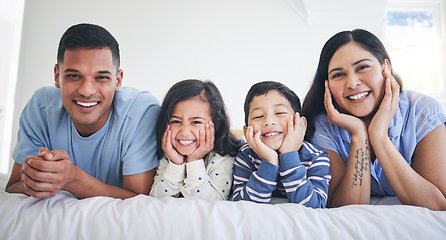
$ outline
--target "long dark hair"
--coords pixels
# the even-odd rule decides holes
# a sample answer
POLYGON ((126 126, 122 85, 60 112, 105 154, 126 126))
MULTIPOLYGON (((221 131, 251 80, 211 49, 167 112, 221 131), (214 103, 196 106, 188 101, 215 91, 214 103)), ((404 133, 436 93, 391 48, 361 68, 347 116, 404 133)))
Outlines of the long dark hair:
MULTIPOLYGON (((350 31, 343 31, 336 34, 329 39, 325 44, 321 52, 317 69, 313 82, 304 100, 302 108, 302 113, 307 119, 307 129, 305 138, 306 142, 311 140, 315 131, 315 118, 322 113, 326 112, 324 105, 325 80, 328 80, 328 66, 331 59, 335 52, 341 47, 350 42, 355 42, 365 50, 371 53, 379 62, 382 66, 384 64, 386 59, 391 63, 390 58, 383 44, 374 34, 362 29, 357 29, 350 31)), ((402 82, 398 75, 395 74, 392 69, 392 73, 402 90, 402 82)))
POLYGON ((156 126, 157 152, 159 158, 164 157, 164 152, 161 146, 162 137, 166 129, 173 110, 177 103, 199 96, 205 102, 209 103, 211 116, 215 129, 215 134, 214 147, 213 151, 221 155, 226 155, 235 156, 240 146, 240 141, 230 132, 230 122, 226 113, 224 101, 217 87, 212 82, 193 79, 187 79, 179 82, 173 85, 167 93, 163 101, 157 121, 156 126))

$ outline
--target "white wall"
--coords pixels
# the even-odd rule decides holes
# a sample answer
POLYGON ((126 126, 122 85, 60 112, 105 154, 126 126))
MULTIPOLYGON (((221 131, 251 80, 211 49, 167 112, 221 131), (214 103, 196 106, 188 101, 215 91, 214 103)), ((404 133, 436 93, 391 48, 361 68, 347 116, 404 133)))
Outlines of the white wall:
MULTIPOLYGON (((301 8, 306 0, 231 0, 220 1, 200 0, 167 0, 163 1, 149 0, 109 1, 79 0, 75 1, 57 0, 26 0, 13 130, 13 146, 15 142, 19 114, 30 97, 37 88, 46 85, 53 85, 53 67, 56 61, 56 54, 59 38, 69 26, 82 22, 96 23, 103 26, 113 34, 121 45, 121 66, 124 71, 124 84, 151 91, 161 101, 169 88, 177 81, 189 78, 207 79, 212 81, 218 86, 224 97, 228 111, 232 120, 232 128, 241 129, 243 125, 243 102, 246 92, 253 83, 265 80, 281 81, 295 91, 302 99, 307 91, 315 71, 320 51, 326 40, 338 31, 356 28, 365 28, 379 36, 383 33, 385 0, 365 0, 358 6, 351 1, 337 0, 337 9, 348 9, 339 16, 339 22, 332 12, 329 18, 316 21, 310 16, 318 16, 333 9, 327 7, 322 0, 318 0, 319 6, 312 5, 310 9, 301 8), (382 6, 382 15, 375 12, 364 21, 365 15, 354 10, 367 11, 367 6, 382 6)), ((326 0, 327 4, 334 1, 326 0)))

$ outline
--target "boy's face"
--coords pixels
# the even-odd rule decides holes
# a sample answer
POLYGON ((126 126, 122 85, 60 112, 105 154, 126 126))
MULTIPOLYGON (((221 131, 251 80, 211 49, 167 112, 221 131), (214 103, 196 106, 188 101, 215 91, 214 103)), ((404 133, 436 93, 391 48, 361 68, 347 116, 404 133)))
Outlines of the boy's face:
POLYGON ((96 132, 104 126, 107 121, 111 111, 114 94, 120 89, 123 74, 121 70, 118 71, 113 63, 111 50, 107 48, 99 49, 93 49, 78 48, 70 50, 65 50, 64 61, 54 68, 55 80, 55 86, 60 89, 62 103, 72 119, 74 125, 78 131, 83 136, 88 136, 96 132))
POLYGON ((248 125, 253 127, 255 133, 261 129, 261 133, 260 140, 269 147, 274 150, 278 150, 280 148, 287 133, 287 128, 290 115, 294 114, 294 112, 289 101, 281 94, 277 90, 272 90, 264 95, 260 95, 253 98, 249 106, 248 125))

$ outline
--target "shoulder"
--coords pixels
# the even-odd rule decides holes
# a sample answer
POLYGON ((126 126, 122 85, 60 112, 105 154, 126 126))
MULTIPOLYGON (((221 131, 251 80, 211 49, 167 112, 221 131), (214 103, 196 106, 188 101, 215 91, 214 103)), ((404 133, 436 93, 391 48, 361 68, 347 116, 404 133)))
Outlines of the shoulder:
POLYGON ((38 104, 39 108, 52 107, 57 107, 61 108, 63 106, 62 103, 59 89, 53 86, 47 86, 39 88, 35 91, 31 99, 30 100, 31 103, 38 104))
POLYGON ((119 91, 116 92, 114 100, 114 104, 115 114, 120 115, 124 114, 131 117, 136 114, 145 113, 149 109, 153 109, 159 112, 160 104, 158 100, 152 93, 134 88, 130 87, 122 86, 119 91))
POLYGON ((439 111, 443 112, 439 103, 437 100, 430 96, 426 95, 416 92, 408 90, 405 90, 400 93, 399 101, 400 107, 403 110, 412 110, 410 109, 419 110, 435 111, 439 111))

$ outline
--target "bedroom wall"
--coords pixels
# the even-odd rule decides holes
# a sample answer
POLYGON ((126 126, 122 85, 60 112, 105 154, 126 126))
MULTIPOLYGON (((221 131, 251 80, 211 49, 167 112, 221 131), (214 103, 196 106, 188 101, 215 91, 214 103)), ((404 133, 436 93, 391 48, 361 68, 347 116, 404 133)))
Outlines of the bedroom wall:
POLYGON ((355 1, 344 1, 338 0, 331 6, 326 6, 330 1, 319 0, 308 6, 309 1, 299 0, 234 0, 218 1, 196 0, 176 0, 158 1, 154 0, 106 1, 79 0, 74 2, 65 0, 26 0, 15 106, 12 147, 16 141, 16 137, 19 114, 34 91, 43 85, 53 85, 53 67, 56 61, 56 54, 58 42, 62 34, 69 26, 82 22, 96 23, 105 27, 115 36, 120 44, 122 69, 124 70, 124 84, 150 91, 161 101, 169 88, 177 81, 192 78, 212 80, 221 90, 231 118, 233 129, 241 129, 243 125, 243 102, 245 94, 253 83, 264 80, 272 80, 279 81, 287 85, 303 98, 308 89, 315 71, 320 51, 326 40, 338 31, 356 28, 364 28, 381 37, 384 25, 384 13, 386 0, 366 0, 375 11, 368 11, 363 7, 366 3, 356 7, 355 1), (350 9, 338 15, 334 14, 341 9, 350 9))

